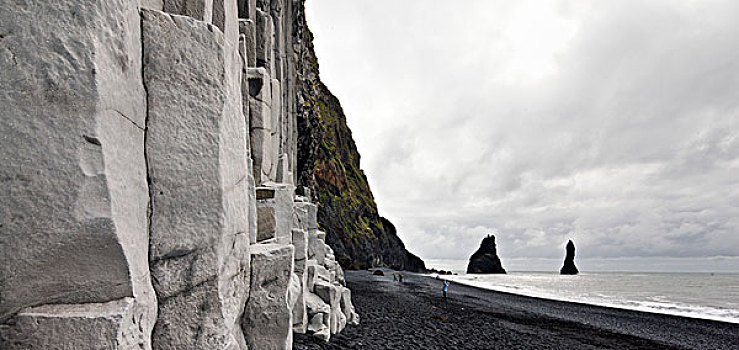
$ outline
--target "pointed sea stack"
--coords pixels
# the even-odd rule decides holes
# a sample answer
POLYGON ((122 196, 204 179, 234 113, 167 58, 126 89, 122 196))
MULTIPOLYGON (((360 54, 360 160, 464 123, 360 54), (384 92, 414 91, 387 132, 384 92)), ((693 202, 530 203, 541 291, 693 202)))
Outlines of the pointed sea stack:
POLYGON ((471 256, 467 269, 467 273, 490 274, 505 274, 506 272, 502 265, 497 253, 495 238, 493 235, 489 235, 484 238, 479 249, 471 256))
POLYGON ((579 271, 575 265, 574 261, 575 253, 575 247, 573 241, 569 240, 566 246, 566 255, 563 266, 560 271, 560 275, 575 275, 579 273, 579 271))

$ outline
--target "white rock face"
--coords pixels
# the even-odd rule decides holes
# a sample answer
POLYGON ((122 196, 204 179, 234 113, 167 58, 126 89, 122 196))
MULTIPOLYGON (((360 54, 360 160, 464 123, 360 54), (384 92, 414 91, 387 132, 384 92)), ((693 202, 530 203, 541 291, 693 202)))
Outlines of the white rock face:
MULTIPOLYGON (((132 298, 128 311, 141 321, 135 337, 147 340, 156 318, 156 304, 148 269, 148 248, 146 167, 143 156, 146 101, 141 76, 140 22, 136 1, 93 1, 44 1, 21 4, 5 1, 0 12, 0 106, 2 113, 0 120, 0 174, 3 194, 0 199, 0 324, 27 307, 49 304, 71 304, 104 303, 125 298, 132 298)), ((28 322, 17 322, 9 326, 1 325, 2 331, 29 334, 34 325, 28 322)), ((53 327, 60 332, 75 332, 73 323, 61 322, 53 327)), ((63 340, 54 341, 47 333, 48 348, 64 347, 63 340)), ((10 347, 0 339, 0 349, 10 347)))
POLYGON ((242 325, 249 349, 292 349, 292 315, 288 298, 288 291, 292 277, 294 254, 294 246, 287 244, 256 244, 251 246, 251 284, 250 297, 245 310, 242 325))
POLYGON ((238 18, 238 11, 237 0, 208 0, 212 2, 213 10, 212 23, 220 29, 224 35, 224 39, 229 50, 233 50, 233 48, 238 42, 239 31, 238 18))
POLYGON ((149 340, 139 329, 140 316, 134 309, 135 302, 133 298, 125 298, 105 303, 77 304, 65 304, 47 305, 24 309, 15 316, 14 327, 0 331, 2 350, 39 349, 138 349, 147 348, 149 340))
POLYGON ((272 115, 271 116, 271 141, 272 143, 271 148, 273 151, 271 161, 272 167, 268 177, 273 181, 281 183, 290 183, 282 178, 287 169, 279 170, 280 166, 286 165, 286 163, 280 164, 280 158, 283 157, 281 143, 281 139, 283 134, 281 126, 283 113, 282 106, 282 95, 280 81, 274 78, 271 81, 271 93, 272 97, 271 108, 272 115), (280 176, 278 179, 278 173, 280 176))
POLYGON ((292 242, 295 250, 294 263, 294 275, 298 278, 299 284, 299 294, 296 299, 296 301, 292 308, 293 320, 293 331, 300 333, 305 333, 307 329, 307 325, 308 321, 305 303, 305 295, 307 287, 307 276, 306 272, 307 256, 307 232, 300 229, 292 229, 292 242))
POLYGON ((248 293, 249 259, 246 183, 246 125, 239 108, 229 107, 228 97, 233 93, 226 77, 228 55, 221 32, 211 25, 188 17, 172 16, 161 12, 142 10, 144 78, 148 91, 149 112, 147 121, 146 152, 149 171, 151 200, 150 267, 159 301, 159 315, 153 336, 154 349, 238 348, 244 337, 238 333, 238 325, 248 293))
POLYGON ((308 255, 309 259, 315 259, 319 265, 323 265, 325 262, 326 253, 325 236, 325 232, 321 236, 322 231, 310 230, 308 238, 308 255))
POLYGON ((345 314, 346 320, 349 324, 355 325, 359 325, 359 315, 357 314, 351 301, 351 290, 348 288, 343 288, 341 298, 340 304, 342 309, 343 316, 345 314))
POLYGON ((317 206, 310 202, 310 188, 305 188, 295 197, 297 153, 297 110, 304 108, 296 83, 302 58, 302 2, 281 0, 62 0, 54 1, 9 2, 0 13, 0 160, 0 178, 5 195, 0 196, 0 349, 223 349, 232 350, 291 349, 293 332, 310 333, 326 341, 348 323, 358 322, 341 270, 317 223, 317 206))
POLYGON ((308 331, 313 333, 318 338, 327 341, 330 337, 330 318, 331 308, 324 300, 317 295, 312 293, 306 293, 306 303, 307 313, 310 321, 307 327, 308 331))
POLYGON ((261 9, 257 9, 255 17, 256 31, 256 62, 258 67, 264 67, 270 75, 275 72, 274 65, 275 58, 274 53, 275 31, 273 18, 269 14, 261 9))
POLYGON ((256 242, 274 241, 276 236, 276 217, 275 208, 271 206, 257 206, 257 238, 256 242))
POLYGON ((293 224, 294 226, 302 229, 307 231, 318 230, 317 217, 317 207, 315 204, 308 202, 295 202, 295 217, 296 219, 293 224))
POLYGON ((331 334, 336 334, 339 330, 339 320, 341 312, 340 306, 341 290, 343 287, 323 281, 318 281, 314 286, 315 293, 330 307, 330 330, 331 334))
POLYGON ((257 67, 256 62, 256 29, 254 21, 250 19, 239 19, 239 31, 244 35, 245 41, 245 47, 247 54, 247 67, 257 67))
POLYGON ((248 167, 249 173, 246 178, 247 182, 248 216, 247 215, 248 225, 248 232, 249 242, 252 243, 257 242, 258 222, 258 216, 256 204, 256 186, 252 175, 253 169, 252 160, 248 158, 248 167))
MULTIPOLYGON (((213 13, 213 0, 163 0, 163 11, 173 14, 192 17, 192 18, 209 23, 212 23, 213 13)), ((155 10, 160 8, 151 8, 155 10)))
POLYGON ((290 162, 288 154, 282 154, 277 160, 276 174, 276 178, 278 182, 283 183, 292 184, 293 180, 292 174, 289 170, 289 166, 290 162))
POLYGON ((247 73, 249 92, 249 125, 251 154, 254 161, 253 166, 253 173, 256 184, 260 185, 270 181, 270 175, 273 166, 272 161, 273 157, 272 138, 271 85, 269 76, 267 72, 264 68, 248 68, 247 73))
POLYGON ((293 200, 294 194, 294 186, 287 184, 282 184, 268 183, 256 189, 258 220, 258 241, 274 238, 275 243, 284 244, 292 243, 293 200))

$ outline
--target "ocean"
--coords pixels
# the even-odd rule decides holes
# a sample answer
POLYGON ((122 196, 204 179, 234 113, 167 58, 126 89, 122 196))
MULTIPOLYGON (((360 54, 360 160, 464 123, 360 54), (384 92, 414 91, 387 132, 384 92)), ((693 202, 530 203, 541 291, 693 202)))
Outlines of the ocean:
MULTIPOLYGON (((505 275, 487 275, 465 274, 445 277, 454 282, 487 289, 535 297, 626 309, 735 323, 739 323, 739 273, 670 273, 602 272, 583 272, 574 276, 562 276, 555 272, 510 272, 505 275)), ((450 292, 454 293, 452 284, 450 292)))

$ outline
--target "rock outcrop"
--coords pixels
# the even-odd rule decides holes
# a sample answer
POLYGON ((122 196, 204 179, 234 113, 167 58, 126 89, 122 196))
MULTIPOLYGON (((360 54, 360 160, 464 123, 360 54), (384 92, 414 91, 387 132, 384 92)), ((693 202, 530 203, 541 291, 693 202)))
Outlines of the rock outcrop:
POLYGON ((248 209, 247 182, 243 180, 247 173, 245 120, 239 108, 228 107, 235 99, 240 101, 241 96, 232 96, 234 84, 240 85, 241 69, 228 73, 229 46, 221 31, 214 30, 210 24, 188 17, 171 15, 157 11, 142 9, 144 83, 147 88, 148 115, 145 148, 148 171, 150 199, 150 270, 159 302, 158 317, 152 338, 153 348, 197 349, 207 347, 236 348, 243 339, 238 322, 249 291, 249 247, 247 214, 248 209), (183 106, 181 101, 198 101, 183 106))
POLYGON ((579 271, 576 266, 574 262, 575 254, 575 246, 571 239, 569 240, 566 246, 566 254, 563 266, 560 271, 560 274, 565 275, 575 275, 579 273, 579 271))
POLYGON ((250 349, 290 349, 292 345, 292 306, 289 300, 289 289, 293 273, 294 261, 294 247, 289 244, 256 244, 252 249, 251 293, 243 317, 243 327, 250 349))
POLYGON ((0 181, 3 193, 0 197, 0 349, 291 349, 293 332, 308 332, 325 341, 349 324, 359 323, 342 270, 319 224, 319 206, 310 197, 311 189, 297 179, 305 175, 297 165, 316 158, 297 147, 300 134, 315 132, 298 125, 306 109, 318 110, 322 91, 312 89, 318 74, 301 0, 119 0, 103 1, 63 0, 6 4, 0 14, 0 142, 0 181))
POLYGON ((497 254, 497 250, 495 240, 495 236, 489 235, 484 238, 479 249, 471 256, 467 269, 467 273, 488 274, 505 274, 506 272, 502 265, 501 261, 497 254))
POLYGON ((144 153, 144 139, 147 111, 141 59, 141 23, 137 1, 38 1, 22 3, 3 1, 0 17, 0 145, 0 343, 2 349, 84 348, 93 343, 102 348, 147 346, 156 319, 157 303, 149 274, 147 206, 149 202, 144 153))

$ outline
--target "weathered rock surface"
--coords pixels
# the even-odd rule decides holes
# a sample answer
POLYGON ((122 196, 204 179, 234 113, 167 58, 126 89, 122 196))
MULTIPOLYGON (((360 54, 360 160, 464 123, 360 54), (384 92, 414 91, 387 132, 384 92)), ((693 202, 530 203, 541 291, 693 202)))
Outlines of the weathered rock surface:
MULTIPOLYGON (((321 95, 328 92, 317 79, 318 72, 305 19, 303 1, 265 0, 115 0, 91 3, 79 0, 9 3, 0 14, 0 102, 5 118, 0 118, 0 180, 5 194, 0 201, 0 349, 290 349, 293 332, 311 332, 324 341, 358 319, 337 258, 347 259, 346 249, 327 245, 327 234, 319 229, 319 203, 312 202, 312 189, 302 184, 299 197, 294 194, 299 177, 314 173, 297 169, 317 159, 297 145, 303 131, 310 138, 321 125, 307 118, 302 128, 297 115, 315 117, 321 95)), ((360 248, 384 247, 380 253, 362 252, 371 261, 416 269, 424 264, 405 251, 388 221, 375 243, 360 248)), ((381 222, 373 203, 368 209, 361 205, 342 209, 341 215, 364 211, 352 220, 381 222)), ((353 177, 361 173, 353 142, 339 145, 352 154, 346 165, 353 177)), ((360 194, 360 198, 372 197, 362 175, 360 194)), ((363 204, 351 200, 330 202, 328 213, 339 204, 363 204)))
POLYGON ((321 234, 323 232, 316 230, 310 230, 308 236, 308 259, 315 259, 318 265, 323 265, 325 261, 326 254, 325 233, 321 234))
POLYGON ((254 19, 256 11, 256 0, 239 0, 238 3, 238 17, 244 19, 254 19))
POLYGON ((307 311, 310 322, 307 327, 307 330, 313 333, 317 337, 323 340, 328 340, 330 337, 330 318, 331 310, 330 305, 317 295, 312 293, 306 294, 306 303, 307 311))
POLYGON ((245 310, 242 326, 250 349, 292 349, 292 314, 288 300, 288 291, 292 277, 294 254, 294 246, 287 244, 257 244, 251 246, 251 284, 250 297, 245 310))
POLYGON ((339 318, 340 308, 341 288, 343 287, 324 281, 317 281, 314 287, 315 293, 330 307, 330 324, 329 322, 331 335, 337 333, 339 326, 339 318))
POLYGON ((305 303, 305 295, 307 292, 307 276, 306 272, 307 262, 307 255, 308 235, 306 231, 301 229, 292 229, 292 243, 295 249, 294 262, 294 274, 298 279, 300 291, 292 308, 293 318, 293 331, 300 333, 305 333, 307 329, 307 325, 308 321, 305 303))
POLYGON ((292 225, 308 231, 318 229, 317 218, 317 214, 318 210, 317 205, 307 202, 295 202, 295 219, 292 225))
POLYGON ((575 246, 571 239, 569 240, 566 246, 566 254, 563 266, 560 271, 560 274, 565 275, 575 275, 579 273, 579 271, 574 262, 575 254, 575 246))
POLYGON ((13 326, 6 329, 0 326, 0 344, 3 350, 38 349, 136 349, 149 348, 149 338, 144 335, 138 327, 142 317, 135 311, 134 298, 124 298, 119 300, 103 303, 77 304, 53 304, 24 309, 13 317, 13 326))
POLYGON ((274 238, 275 242, 281 244, 288 244, 292 242, 293 203, 294 191, 294 186, 287 184, 265 184, 265 186, 258 187, 256 191, 257 199, 258 223, 258 241, 265 239, 274 238))
POLYGON ((170 15, 156 11, 142 10, 144 78, 148 93, 148 111, 146 149, 151 199, 150 267, 160 305, 158 319, 153 336, 154 349, 223 348, 238 348, 244 337, 239 333, 239 321, 248 295, 249 265, 248 213, 245 177, 247 173, 245 120, 239 109, 229 108, 229 91, 226 61, 229 55, 221 32, 211 25, 187 17, 170 15))
POLYGON ((257 229, 256 242, 273 241, 276 236, 276 223, 277 217, 274 207, 266 206, 261 207, 257 206, 257 229))
POLYGON ((257 67, 264 67, 269 75, 275 73, 274 64, 274 55, 275 33, 274 22, 271 16, 266 12, 258 8, 256 11, 255 19, 256 29, 256 59, 257 67))
POLYGON ((351 290, 348 288, 343 288, 342 292, 340 304, 342 311, 345 316, 347 321, 349 324, 358 325, 360 320, 359 316, 356 312, 351 300, 351 290))
POLYGON ((250 19, 239 19, 239 32, 244 35, 245 45, 247 60, 247 67, 256 67, 256 30, 254 21, 250 19))
MULTIPOLYGON (((126 298, 131 302, 125 312, 140 321, 132 336, 142 340, 145 348, 156 317, 156 304, 148 269, 148 249, 146 165, 144 161, 145 93, 141 77, 140 21, 136 2, 124 1, 85 2, 79 1, 47 1, 23 3, 4 1, 0 15, 0 159, 0 191, 0 324, 22 310, 39 305, 105 303, 126 298)), ((0 325, 2 332, 25 335, 38 331, 78 332, 76 322, 50 321, 37 325, 26 316, 19 315, 11 325, 0 325)), ((33 335, 48 348, 64 348, 68 338, 54 337, 49 333, 33 335)), ((0 348, 18 347, 0 340, 0 348)))
POLYGON ((492 274, 502 274, 506 273, 497 254, 497 250, 495 240, 495 236, 489 235, 484 238, 479 249, 471 256, 467 269, 467 273, 492 274))
POLYGON ((267 72, 264 68, 248 68, 247 73, 249 92, 249 124, 251 155, 254 161, 253 166, 253 174, 256 184, 260 185, 270 181, 270 175, 273 167, 272 160, 274 151, 272 142, 271 81, 267 72))

